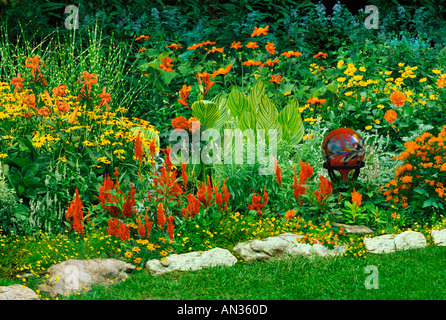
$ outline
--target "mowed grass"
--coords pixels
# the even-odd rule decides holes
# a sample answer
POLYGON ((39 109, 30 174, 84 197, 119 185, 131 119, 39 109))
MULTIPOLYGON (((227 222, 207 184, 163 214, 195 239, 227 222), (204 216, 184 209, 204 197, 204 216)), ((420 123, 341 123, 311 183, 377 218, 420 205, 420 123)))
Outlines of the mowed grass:
POLYGON ((199 300, 203 299, 210 300, 344 300, 446 300, 446 247, 430 246, 424 249, 417 249, 381 255, 371 255, 362 259, 346 257, 327 259, 292 258, 276 261, 248 263, 240 262, 231 267, 218 267, 188 272, 176 272, 154 277, 145 272, 134 273, 125 281, 108 287, 96 286, 87 293, 60 298, 66 299, 89 300, 199 300), (367 289, 366 283, 375 284, 378 289, 367 289), (373 272, 366 272, 366 266, 375 266, 373 272), (377 277, 377 283, 370 280, 373 276, 377 277))

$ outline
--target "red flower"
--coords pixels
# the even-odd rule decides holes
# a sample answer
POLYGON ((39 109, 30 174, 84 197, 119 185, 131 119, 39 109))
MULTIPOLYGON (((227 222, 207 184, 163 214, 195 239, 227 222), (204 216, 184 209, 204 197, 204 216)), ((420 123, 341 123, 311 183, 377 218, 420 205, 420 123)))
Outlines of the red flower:
POLYGON ((327 196, 332 194, 333 189, 332 185, 332 181, 322 176, 319 177, 321 183, 319 189, 315 191, 315 194, 316 198, 319 202, 324 200, 327 196))
POLYGON ((79 196, 78 188, 76 187, 74 200, 72 200, 70 205, 67 209, 65 216, 68 222, 71 223, 74 230, 83 234, 83 222, 84 218, 83 213, 81 199, 79 196))
POLYGON ((118 227, 117 225, 118 231, 117 235, 122 241, 130 239, 130 231, 126 224, 120 221, 118 221, 118 227))
POLYGON ((117 229, 118 219, 114 218, 110 218, 108 222, 108 226, 107 231, 106 229, 107 234, 115 236, 117 235, 117 229))
POLYGON ((142 140, 141 142, 140 132, 138 132, 138 134, 136 138, 135 139, 135 146, 134 150, 135 156, 142 165, 142 157, 144 153, 142 146, 142 140))
POLYGON ((282 186, 282 182, 281 169, 278 163, 278 160, 276 159, 274 159, 274 168, 277 182, 278 182, 280 186, 282 186))
POLYGON ((143 239, 145 235, 145 228, 143 224, 141 224, 141 220, 139 219, 137 219, 138 227, 138 233, 141 239, 143 239))
POLYGON ((167 57, 161 58, 159 59, 163 62, 161 62, 160 66, 163 70, 164 71, 170 72, 174 70, 171 68, 175 65, 172 64, 173 60, 172 59, 166 56, 167 57))
POLYGON ((178 116, 171 121, 173 129, 177 130, 188 129, 188 121, 185 117, 181 116, 178 116))
POLYGON ((159 203, 157 207, 157 213, 158 227, 159 225, 160 229, 163 229, 163 225, 165 224, 166 220, 164 212, 163 205, 162 203, 159 203))
POLYGON ((172 242, 174 235, 174 227, 173 222, 175 218, 172 216, 168 216, 167 219, 168 225, 167 229, 169 236, 169 237, 172 242))

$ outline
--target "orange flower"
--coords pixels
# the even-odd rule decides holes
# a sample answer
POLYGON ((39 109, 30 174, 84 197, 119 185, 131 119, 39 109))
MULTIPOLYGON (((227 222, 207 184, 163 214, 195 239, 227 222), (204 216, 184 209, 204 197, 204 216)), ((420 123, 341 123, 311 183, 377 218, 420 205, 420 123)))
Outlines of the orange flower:
POLYGON ((362 198, 362 194, 361 194, 355 190, 355 188, 354 187, 352 194, 351 192, 352 198, 352 203, 355 203, 357 207, 360 207, 361 205, 362 198))
POLYGON ((271 78, 272 79, 268 80, 274 83, 279 84, 283 79, 280 75, 278 76, 274 75, 273 74, 271 78))
POLYGON ((385 113, 384 117, 386 121, 387 120, 390 123, 394 123, 394 121, 395 121, 397 117, 397 113, 393 110, 389 110, 385 113))
POLYGON ((282 182, 281 169, 278 163, 278 160, 276 159, 274 159, 274 168, 277 182, 282 186, 282 182))
POLYGON ((40 59, 40 56, 36 54, 34 58, 27 57, 27 58, 25 62, 25 67, 27 68, 31 68, 32 76, 34 79, 36 76, 36 72, 40 72, 39 69, 43 64, 40 59))
POLYGON ((154 223, 152 220, 151 222, 146 214, 144 218, 145 220, 145 224, 147 231, 146 236, 147 240, 149 238, 152 226, 154 223))
POLYGON ((308 103, 313 104, 313 105, 318 103, 321 104, 326 102, 326 99, 319 99, 318 97, 315 97, 307 99, 306 103, 308 103))
POLYGON ((262 68, 266 66, 272 66, 277 63, 280 62, 280 59, 273 59, 275 60, 268 59, 266 62, 260 65, 260 68, 262 68))
POLYGON ((406 98, 404 94, 401 92, 397 90, 391 94, 390 99, 394 105, 395 104, 398 107, 403 106, 405 103, 406 98))
POLYGON ((287 51, 288 52, 284 52, 280 55, 285 56, 289 58, 293 56, 297 57, 303 54, 301 52, 287 51))
POLYGON ((163 70, 164 71, 170 72, 174 70, 170 67, 173 67, 173 63, 172 65, 173 60, 170 58, 166 56, 167 57, 161 58, 159 59, 163 62, 161 62, 160 66, 163 70))
POLYGON ((181 174, 184 188, 186 189, 188 181, 188 178, 186 170, 187 168, 187 164, 183 161, 181 170, 181 174))
POLYGON ((261 209, 266 206, 266 205, 268 201, 268 195, 266 192, 266 187, 264 190, 263 200, 262 198, 260 194, 257 195, 254 189, 252 196, 251 204, 247 206, 249 207, 246 209, 251 210, 256 210, 257 213, 260 217, 261 215, 261 209), (262 199, 262 203, 261 200, 261 198, 262 199))
POLYGON ((153 160, 154 157, 156 152, 156 144, 155 140, 157 139, 153 138, 149 146, 149 151, 153 160))
POLYGON ((140 53, 146 50, 146 47, 143 47, 139 49, 138 53, 140 53))
POLYGON ((319 178, 321 183, 319 189, 315 191, 315 195, 317 200, 320 201, 324 200, 327 196, 332 194, 333 189, 331 180, 329 180, 323 176, 320 176, 319 178))
POLYGON ((275 49, 275 44, 270 42, 267 42, 267 43, 265 47, 266 50, 270 55, 274 55, 275 53, 276 47, 275 49))
POLYGON ((255 30, 252 32, 251 37, 263 35, 267 35, 269 30, 269 25, 266 25, 268 26, 261 28, 263 27, 255 27, 255 30))
POLYGON ((24 87, 23 83, 25 78, 21 77, 20 73, 17 73, 17 76, 12 79, 10 83, 12 84, 15 90, 14 89, 14 93, 18 90, 19 90, 23 91, 24 87))
POLYGON ((187 87, 186 83, 185 85, 184 83, 183 86, 181 90, 180 91, 180 99, 177 100, 178 102, 187 107, 190 109, 190 108, 188 105, 186 100, 188 99, 189 93, 191 90, 191 86, 187 87))
POLYGON ((240 42, 232 42, 231 45, 230 49, 231 48, 238 49, 244 46, 240 44, 242 43, 240 42))
POLYGON ((289 209, 291 210, 286 211, 285 217, 287 220, 291 219, 295 216, 296 210, 295 210, 289 209))
POLYGON ((178 130, 178 131, 184 129, 188 129, 188 121, 185 117, 181 116, 178 116, 171 121, 173 129, 178 130))
POLYGON ((168 48, 174 48, 172 49, 176 50, 180 48, 184 48, 182 46, 178 44, 173 43, 170 45, 165 47, 168 48))
POLYGON ((66 90, 66 85, 64 84, 60 84, 54 88, 53 91, 53 97, 55 97, 60 96, 65 94, 66 90))
POLYGON ((28 95, 25 95, 22 101, 25 105, 26 104, 31 107, 36 107, 36 100, 35 95, 31 94, 26 94, 28 95))
POLYGON ((225 179, 223 185, 222 189, 223 195, 223 199, 225 202, 224 210, 227 211, 228 211, 228 205, 229 199, 231 195, 231 193, 229 193, 225 184, 227 179, 225 179))
POLYGON ((138 134, 136 138, 135 139, 135 145, 134 150, 135 156, 142 165, 142 157, 144 153, 142 146, 142 140, 141 142, 140 132, 138 132, 138 134))
POLYGON ((57 102, 58 110, 62 112, 66 112, 70 111, 71 108, 69 104, 63 100, 58 100, 57 102))
POLYGON ((314 58, 318 58, 320 57, 324 59, 326 59, 328 55, 327 54, 322 52, 318 52, 317 54, 313 56, 313 60, 314 58))
POLYGON ((106 92, 106 87, 103 87, 102 93, 100 95, 99 93, 100 102, 100 106, 106 105, 108 111, 109 109, 108 105, 111 100, 111 94, 106 92))
POLYGON ((214 71, 211 77, 214 78, 218 75, 222 75, 223 76, 228 73, 232 66, 232 64, 227 65, 225 68, 219 68, 218 70, 214 71))
POLYGON ((145 40, 149 40, 149 37, 144 35, 142 35, 138 37, 134 40, 136 41, 145 40))
POLYGON ((443 74, 439 76, 439 78, 436 83, 439 88, 445 87, 446 85, 446 74, 443 74))
POLYGON ((169 236, 169 237, 172 242, 174 235, 174 227, 173 222, 175 218, 172 216, 168 216, 167 219, 168 224, 167 229, 169 236))
POLYGON ((242 63, 243 65, 250 66, 257 66, 261 64, 261 62, 260 61, 256 61, 249 59, 251 60, 248 60, 242 63))
POLYGON ((203 100, 209 90, 215 83, 216 82, 210 81, 210 79, 211 75, 209 74, 205 71, 205 72, 196 74, 196 78, 201 91, 202 91, 203 96, 203 100), (205 88, 201 89, 203 87, 202 82, 205 84, 205 88))
POLYGON ((126 224, 120 221, 118 221, 118 227, 117 225, 118 231, 117 237, 118 236, 122 241, 130 239, 130 231, 126 224))
POLYGON ((188 125, 189 131, 193 134, 196 130, 200 130, 200 123, 199 119, 198 119, 194 117, 190 117, 188 121, 188 125))
POLYGON ((259 47, 256 42, 249 42, 246 46, 245 44, 246 48, 254 49, 259 47))
POLYGON ((218 52, 223 53, 224 49, 224 47, 220 48, 216 48, 215 46, 211 49, 206 49, 208 54, 218 52))
POLYGON ((163 225, 165 224, 166 220, 164 213, 163 204, 164 203, 159 203, 157 207, 157 213, 158 227, 159 225, 160 229, 163 229, 163 225))
POLYGON ((68 222, 72 224, 73 230, 74 230, 83 234, 83 223, 84 219, 82 207, 81 198, 79 195, 78 188, 76 187, 74 199, 71 201, 70 205, 67 209, 65 216, 68 222))

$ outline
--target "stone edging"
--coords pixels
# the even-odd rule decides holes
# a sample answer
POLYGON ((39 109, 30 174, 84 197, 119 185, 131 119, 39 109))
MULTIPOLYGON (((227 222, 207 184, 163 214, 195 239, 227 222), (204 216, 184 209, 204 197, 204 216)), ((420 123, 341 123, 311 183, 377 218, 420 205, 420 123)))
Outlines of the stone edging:
MULTIPOLYGON (((50 267, 47 272, 51 277, 47 284, 39 286, 40 290, 46 292, 52 297, 62 294, 70 294, 82 287, 86 292, 95 284, 110 285, 110 278, 114 277, 124 279, 128 277, 128 273, 133 271, 134 266, 116 259, 103 259, 79 260, 71 259, 50 267)), ((313 257, 317 256, 326 257, 340 256, 346 252, 346 246, 335 245, 333 249, 329 249, 317 242, 311 245, 295 241, 303 236, 290 233, 285 233, 280 235, 238 243, 233 249, 233 253, 246 261, 263 261, 291 256, 313 257)), ((229 250, 220 248, 213 249, 201 252, 192 252, 180 254, 173 254, 165 258, 148 260, 144 268, 153 276, 175 271, 188 271, 217 266, 233 266, 238 260, 229 250)), ((363 237, 363 243, 367 252, 373 254, 389 253, 408 249, 423 248, 427 246, 427 242, 422 232, 406 231, 399 234, 387 234, 374 237, 369 236, 363 237)), ((33 290, 21 285, 0 286, 0 300, 35 300, 39 299, 33 290)), ((437 246, 446 246, 446 229, 432 230, 430 234, 433 240, 433 244, 437 246)))

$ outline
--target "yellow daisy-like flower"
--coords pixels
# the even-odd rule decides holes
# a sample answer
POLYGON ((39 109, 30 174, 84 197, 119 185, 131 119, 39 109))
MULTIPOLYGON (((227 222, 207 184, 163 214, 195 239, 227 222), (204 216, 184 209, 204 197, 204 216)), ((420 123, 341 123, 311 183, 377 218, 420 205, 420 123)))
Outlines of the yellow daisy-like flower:
POLYGON ((110 162, 106 156, 98 158, 98 161, 106 164, 111 164, 111 160, 110 162))
POLYGON ((0 154, 0 158, 4 159, 5 158, 9 156, 5 153, 1 153, 3 154, 0 154))
POLYGON ((365 130, 371 130, 372 128, 372 126, 370 125, 368 126, 367 127, 366 125, 365 130))

